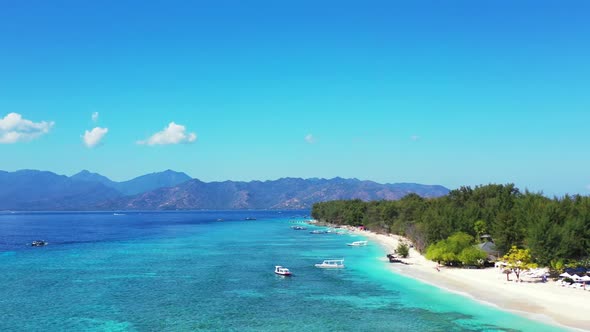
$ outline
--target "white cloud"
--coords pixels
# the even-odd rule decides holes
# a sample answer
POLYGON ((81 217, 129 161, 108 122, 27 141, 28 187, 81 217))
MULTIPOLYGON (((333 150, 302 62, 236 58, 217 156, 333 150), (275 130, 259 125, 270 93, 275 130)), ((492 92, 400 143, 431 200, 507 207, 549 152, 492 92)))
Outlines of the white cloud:
POLYGON ((138 141, 137 143, 143 145, 164 145, 184 143, 191 143, 197 141, 197 135, 194 133, 186 133, 186 126, 180 125, 172 122, 161 131, 156 133, 147 139, 142 141, 138 141))
POLYGON ((86 130, 84 135, 82 136, 84 143, 87 147, 92 148, 99 144, 100 142, 108 132, 108 128, 95 127, 90 131, 86 130))
POLYGON ((36 123, 26 119, 23 119, 21 115, 17 113, 10 113, 0 120, 0 144, 10 144, 25 141, 29 141, 45 134, 49 132, 54 125, 54 121, 42 121, 36 123))
POLYGON ((420 140, 421 137, 417 135, 414 135, 410 136, 410 138, 412 141, 416 141, 420 140))
POLYGON ((99 113, 97 112, 93 112, 91 117, 93 122, 97 122, 99 117, 99 113))
POLYGON ((311 134, 307 134, 304 138, 304 139, 307 143, 312 144, 316 142, 316 141, 315 137, 311 134))

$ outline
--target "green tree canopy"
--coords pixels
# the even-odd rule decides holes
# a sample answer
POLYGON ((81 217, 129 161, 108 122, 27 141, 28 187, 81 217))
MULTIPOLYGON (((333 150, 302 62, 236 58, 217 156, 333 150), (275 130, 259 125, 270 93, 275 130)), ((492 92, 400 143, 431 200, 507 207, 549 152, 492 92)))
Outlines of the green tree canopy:
POLYGON ((448 238, 440 241, 428 247, 426 251, 426 258, 441 263, 448 264, 481 265, 487 254, 480 249, 474 246, 474 239, 472 236, 462 232, 459 232, 452 235, 448 238))
POLYGON ((332 223, 346 225, 364 225, 371 230, 388 233, 389 232, 408 237, 413 243, 416 249, 424 253, 430 247, 430 256, 439 261, 461 262, 456 251, 444 249, 451 244, 445 243, 433 246, 458 232, 472 236, 477 240, 485 233, 491 235, 498 251, 502 254, 508 253, 513 246, 529 249, 536 263, 544 265, 560 262, 566 265, 579 264, 588 267, 590 254, 590 196, 566 196, 558 198, 549 198, 539 193, 521 192, 512 184, 501 185, 491 184, 474 188, 464 187, 452 191, 446 196, 430 199, 411 194, 397 201, 382 201, 366 202, 359 200, 341 200, 317 203, 313 205, 312 216, 316 219, 332 223))
MULTIPOLYGON (((520 249, 515 246, 512 246, 508 253, 501 259, 508 264, 507 267, 514 272, 518 280, 520 280, 520 275, 522 271, 524 271, 538 267, 536 263, 534 263, 529 249, 520 249)), ((508 273, 507 275, 507 281, 508 279, 508 273)))
POLYGON ((400 242, 397 247, 395 251, 395 252, 403 258, 407 258, 409 256, 409 252, 410 248, 409 245, 403 242, 400 242))
POLYGON ((487 234, 488 232, 487 226, 485 221, 480 219, 480 220, 475 221, 474 226, 474 230, 476 234, 476 240, 478 240, 479 241, 483 235, 487 234))
POLYGON ((462 250, 458 257, 461 262, 465 265, 474 265, 481 266, 484 262, 487 257, 487 253, 480 249, 475 246, 471 246, 462 250))

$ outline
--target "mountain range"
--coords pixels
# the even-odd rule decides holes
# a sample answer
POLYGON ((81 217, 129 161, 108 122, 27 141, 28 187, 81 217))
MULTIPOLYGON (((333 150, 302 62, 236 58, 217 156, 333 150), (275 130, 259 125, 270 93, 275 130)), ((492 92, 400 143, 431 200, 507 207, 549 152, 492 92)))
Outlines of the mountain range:
POLYGON ((113 181, 102 175, 84 170, 70 177, 46 171, 30 170, 22 170, 14 172, 0 171, 0 210, 48 211, 79 210, 149 210, 204 209, 308 209, 316 202, 340 199, 384 200, 395 200, 413 192, 424 197, 437 197, 447 194, 449 190, 441 185, 426 185, 410 183, 380 184, 375 182, 341 178, 321 179, 282 178, 277 180, 243 182, 239 181, 205 182, 192 178, 184 173, 167 170, 163 172, 147 174, 128 181, 120 182, 113 181))
POLYGON ((78 181, 93 182, 97 182, 111 188, 115 189, 124 195, 133 195, 164 187, 169 187, 177 185, 192 179, 191 177, 184 173, 167 170, 163 172, 147 174, 124 182, 115 182, 97 173, 92 173, 86 170, 84 170, 72 176, 71 179, 78 181))

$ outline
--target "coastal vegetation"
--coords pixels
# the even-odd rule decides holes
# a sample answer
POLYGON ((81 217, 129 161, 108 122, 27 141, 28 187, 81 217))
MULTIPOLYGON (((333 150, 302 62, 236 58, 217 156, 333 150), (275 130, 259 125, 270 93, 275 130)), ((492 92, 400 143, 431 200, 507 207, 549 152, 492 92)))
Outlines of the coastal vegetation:
MULTIPOLYGON (((508 270, 516 275, 517 280, 520 280, 520 276, 521 272, 527 270, 532 269, 537 267, 537 264, 534 262, 529 249, 520 249, 515 246, 513 246, 509 251, 502 259, 507 265, 508 270)), ((508 272, 507 274, 507 281, 508 279, 508 272)))
POLYGON ((447 265, 475 265, 479 266, 483 264, 487 256, 486 252, 474 246, 474 240, 473 236, 462 232, 458 232, 446 239, 437 242, 429 246, 426 251, 426 258, 447 265))
MULTIPOLYGON (((372 231, 402 235, 412 240, 417 250, 429 254, 428 246, 434 245, 430 256, 445 261, 458 258, 459 252, 454 252, 454 256, 439 256, 440 248, 451 245, 448 241, 454 236, 453 240, 467 241, 469 235, 473 244, 480 240, 483 235, 490 235, 501 254, 508 254, 513 247, 528 250, 534 263, 560 270, 567 267, 588 266, 590 262, 588 255, 590 248, 590 197, 576 195, 550 198, 540 193, 522 192, 512 184, 491 184, 473 188, 465 186, 451 191, 445 196, 428 199, 415 194, 410 194, 397 201, 384 201, 340 200, 317 203, 313 205, 312 216, 316 219, 332 223, 352 226, 363 225, 372 231), (463 235, 456 235, 460 231, 463 235)), ((462 258, 477 257, 476 251, 463 254, 462 258)))
POLYGON ((407 258, 409 255, 410 247, 407 243, 401 242, 400 242, 397 247, 395 251, 401 258, 407 258))

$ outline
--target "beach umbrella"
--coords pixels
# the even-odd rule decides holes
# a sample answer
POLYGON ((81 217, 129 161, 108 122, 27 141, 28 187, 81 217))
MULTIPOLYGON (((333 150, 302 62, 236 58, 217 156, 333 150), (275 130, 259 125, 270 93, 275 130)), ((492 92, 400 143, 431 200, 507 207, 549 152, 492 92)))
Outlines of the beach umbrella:
POLYGON ((590 276, 584 275, 586 276, 584 276, 578 279, 581 281, 587 282, 590 281, 590 276))
POLYGON ((559 275, 561 277, 568 278, 572 278, 572 275, 568 274, 570 273, 565 272, 559 275))
POLYGON ((572 279, 576 281, 578 281, 581 277, 579 275, 575 274, 571 276, 572 279))

